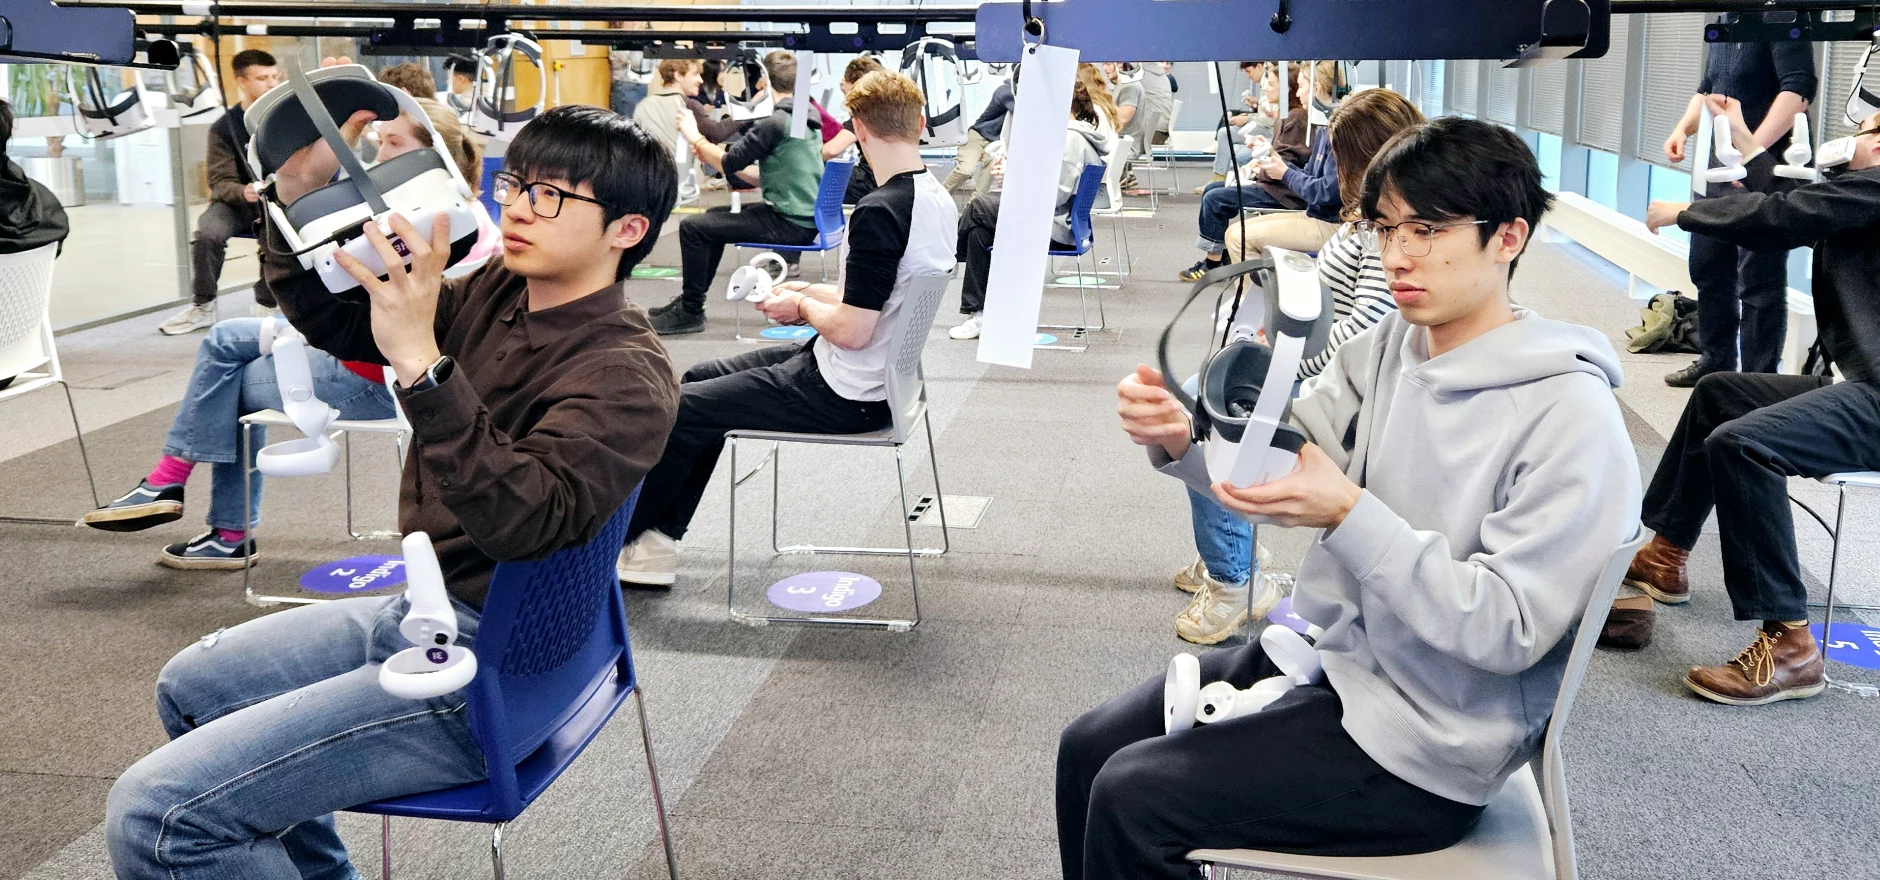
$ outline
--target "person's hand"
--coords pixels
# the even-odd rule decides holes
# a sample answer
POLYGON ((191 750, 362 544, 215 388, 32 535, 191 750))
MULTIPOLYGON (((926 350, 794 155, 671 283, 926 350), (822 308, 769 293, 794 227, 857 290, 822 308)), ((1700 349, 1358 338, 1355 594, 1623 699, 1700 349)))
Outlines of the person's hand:
POLYGON ((1671 132, 1664 145, 1664 153, 1670 162, 1679 163, 1684 162, 1686 141, 1692 135, 1681 127, 1671 132))
POLYGON ((1732 142, 1747 158, 1759 152, 1766 151, 1769 145, 1763 143, 1748 126, 1739 100, 1721 95, 1711 95, 1706 100, 1706 111, 1714 114, 1721 113, 1729 120, 1732 142))
POLYGON ((804 323, 804 318, 801 312, 801 305, 807 294, 801 282, 794 282, 779 286, 771 298, 756 303, 756 308, 768 318, 780 324, 793 325, 804 323), (799 286, 792 287, 791 283, 799 286))
POLYGON ((1222 481, 1213 485, 1216 500, 1229 510, 1248 515, 1262 517, 1280 526, 1335 529, 1360 499, 1363 491, 1316 445, 1307 443, 1300 451, 1297 466, 1290 474, 1268 483, 1240 489, 1222 481))
POLYGON ((252 203, 258 202, 260 198, 256 183, 249 183, 243 187, 243 197, 247 202, 252 203))
POLYGON ((335 252, 336 262, 364 287, 370 299, 371 325, 376 345, 396 372, 400 384, 409 388, 439 356, 434 327, 442 276, 450 255, 450 223, 441 214, 434 223, 430 241, 426 241, 416 228, 400 214, 394 213, 389 217, 391 229, 410 253, 410 269, 375 223, 364 224, 364 236, 388 268, 387 279, 381 280, 343 249, 335 252))
POLYGON ((1255 160, 1259 175, 1271 181, 1278 181, 1282 179, 1287 168, 1285 163, 1271 152, 1255 160))
MULTIPOLYGON (((325 139, 321 138, 293 153, 277 170, 275 176, 275 190, 283 204, 290 204, 301 196, 331 182, 338 169, 338 159, 325 139)), ((368 124, 378 118, 371 110, 358 110, 340 126, 342 137, 347 143, 356 143, 368 124)))
POLYGON ((1250 94, 1243 94, 1240 98, 1242 105, 1250 109, 1257 109, 1260 103, 1260 99, 1250 94))
POLYGON ((681 108, 677 113, 676 124, 681 137, 689 144, 698 139, 700 135, 695 115, 687 108, 681 108))
POLYGON ((1687 202, 1652 201, 1648 206, 1645 222, 1649 230, 1655 234, 1664 227, 1676 225, 1678 216, 1691 205, 1687 202))
POLYGON ((1191 442, 1191 429, 1188 413, 1164 385, 1162 373, 1148 366, 1139 364, 1134 372, 1121 380, 1118 385, 1118 412, 1123 430, 1135 444, 1146 446, 1161 445, 1172 459, 1180 459, 1187 453, 1191 442))

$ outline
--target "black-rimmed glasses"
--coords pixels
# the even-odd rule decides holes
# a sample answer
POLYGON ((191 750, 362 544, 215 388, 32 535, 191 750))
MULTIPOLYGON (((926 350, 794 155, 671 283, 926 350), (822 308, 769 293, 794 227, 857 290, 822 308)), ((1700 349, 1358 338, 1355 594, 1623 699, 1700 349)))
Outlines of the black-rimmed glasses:
POLYGON ((1420 257, 1429 255, 1438 232, 1452 228, 1483 225, 1491 221, 1477 220, 1442 224, 1431 224, 1419 221, 1408 221, 1394 225, 1385 225, 1370 221, 1359 222, 1356 226, 1362 244, 1367 252, 1381 255, 1385 243, 1395 237, 1406 256, 1420 257))
POLYGON ((558 216, 565 200, 576 200, 602 205, 600 200, 567 192, 551 184, 540 182, 526 182, 517 176, 506 172, 499 172, 493 175, 491 193, 497 204, 506 207, 512 205, 520 193, 527 192, 532 212, 544 219, 552 219, 558 216))

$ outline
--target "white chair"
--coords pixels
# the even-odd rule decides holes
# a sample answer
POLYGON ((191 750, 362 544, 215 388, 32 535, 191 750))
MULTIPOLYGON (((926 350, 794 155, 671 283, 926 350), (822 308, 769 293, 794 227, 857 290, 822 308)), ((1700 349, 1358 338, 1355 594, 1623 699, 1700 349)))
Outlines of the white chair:
POLYGON ((1475 828, 1457 845, 1431 853, 1384 857, 1341 857, 1307 856, 1250 850, 1198 850, 1188 853, 1188 860, 1199 863, 1207 880, 1225 880, 1232 869, 1256 870, 1285 876, 1350 880, 1578 880, 1561 745, 1568 718, 1588 669, 1598 636, 1629 562, 1649 535, 1643 529, 1613 553, 1594 588, 1575 635, 1539 757, 1514 773, 1490 801, 1475 828))
POLYGON ((1172 135, 1174 121, 1179 118, 1183 102, 1178 99, 1172 102, 1172 109, 1162 128, 1149 134, 1151 142, 1144 150, 1144 185, 1151 193, 1152 206, 1155 202, 1155 189, 1146 179, 1150 173, 1166 171, 1170 177, 1169 195, 1179 194, 1180 188, 1179 170, 1175 163, 1172 135), (1166 140, 1159 145, 1154 140, 1158 134, 1166 136, 1166 140))
MULTIPOLYGON (((396 444, 398 461, 403 466, 411 434, 411 427, 403 410, 398 404, 393 371, 389 367, 384 369, 384 381, 391 392, 395 410, 394 418, 375 420, 338 420, 332 423, 329 436, 341 441, 344 450, 345 472, 346 526, 348 534, 355 540, 399 538, 401 534, 395 530, 358 531, 354 522, 354 499, 350 439, 353 434, 392 436, 396 444)), ((255 522, 252 507, 252 479, 254 472, 253 427, 294 428, 294 423, 284 412, 270 409, 249 414, 241 418, 244 489, 244 522, 255 522)), ((260 606, 280 604, 316 604, 327 600, 302 597, 263 595, 255 593, 251 575, 254 564, 243 567, 244 598, 250 604, 260 606)))
POLYGON ((1103 180, 1103 191, 1107 204, 1101 208, 1093 208, 1091 215, 1111 218, 1117 267, 1115 271, 1094 271, 1095 275, 1111 275, 1119 278, 1127 276, 1131 273, 1133 257, 1129 249, 1126 226, 1122 220, 1129 216, 1154 217, 1154 211, 1125 208, 1120 182, 1129 152, 1133 149, 1134 137, 1120 136, 1106 160, 1106 170, 1103 180))
MULTIPOLYGON (((1823 626, 1823 653, 1833 642, 1831 628, 1836 608, 1835 597, 1846 498, 1850 486, 1868 489, 1880 489, 1880 471, 1840 473, 1822 477, 1820 482, 1837 487, 1838 493, 1834 528, 1831 533, 1832 545, 1823 626)), ((1858 692, 1869 690, 1873 686, 1837 682, 1829 675, 1829 685, 1858 692)), ((1852 609, 1876 610, 1869 606, 1851 606, 1845 606, 1852 609)))
POLYGON ((774 623, 874 627, 900 632, 909 631, 920 623, 916 561, 918 557, 944 555, 950 548, 921 362, 924 348, 936 314, 953 274, 920 275, 907 293, 889 344, 890 359, 886 383, 893 424, 887 429, 863 434, 837 435, 737 429, 726 434, 732 475, 738 474, 737 455, 740 440, 776 441, 770 460, 773 468, 772 551, 779 554, 906 555, 914 607, 912 618, 864 618, 777 616, 741 612, 736 604, 737 522, 736 504, 738 480, 730 480, 730 515, 727 605, 730 618, 753 626, 774 623), (891 448, 895 454, 906 546, 885 548, 782 545, 779 536, 778 496, 780 488, 781 449, 785 442, 891 448), (915 548, 911 522, 914 512, 910 504, 903 448, 918 425, 925 430, 935 486, 934 493, 941 531, 941 547, 915 548))
MULTIPOLYGON (((0 393, 1 402, 57 384, 64 390, 91 493, 93 508, 101 506, 69 385, 65 381, 56 349, 49 311, 54 262, 59 245, 55 243, 20 253, 0 255, 0 380, 13 379, 0 393)), ((0 516, 2 522, 71 526, 74 518, 0 516)))

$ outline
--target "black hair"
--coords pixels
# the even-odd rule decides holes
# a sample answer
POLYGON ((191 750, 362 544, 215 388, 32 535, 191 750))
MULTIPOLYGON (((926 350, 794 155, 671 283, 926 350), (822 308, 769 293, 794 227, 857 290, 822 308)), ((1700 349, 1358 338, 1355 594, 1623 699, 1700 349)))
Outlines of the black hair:
POLYGON ((629 119, 604 108, 584 105, 565 105, 551 109, 526 125, 507 147, 504 168, 526 180, 558 180, 573 186, 589 183, 603 210, 603 226, 629 214, 646 217, 649 230, 640 242, 622 253, 615 280, 624 280, 638 262, 650 253, 678 197, 678 180, 670 149, 629 119))
MULTIPOLYGON (((14 122, 14 115, 10 103, 6 100, 0 97, 0 152, 3 152, 9 141, 12 133, 14 122)), ((4 164, 5 160, 0 157, 0 164, 4 164)))
POLYGON ((1379 203, 1387 192, 1395 194, 1418 217, 1437 222, 1469 218, 1485 222, 1477 228, 1482 247, 1487 247, 1500 225, 1518 218, 1527 221, 1531 236, 1555 198, 1543 185, 1543 176, 1535 155, 1522 139, 1506 128, 1487 122, 1450 116, 1424 122, 1401 132, 1378 151, 1364 177, 1360 208, 1365 219, 1380 219, 1379 203))
POLYGON ((702 67, 702 75, 703 79, 699 97, 702 102, 709 105, 716 103, 717 98, 722 95, 722 89, 718 81, 725 68, 724 60, 713 58, 704 59, 702 67))
POLYGON ((447 75, 460 74, 474 79, 476 68, 476 62, 469 57, 459 54, 449 54, 442 63, 447 75))
POLYGON ((269 67, 278 66, 278 60, 271 54, 261 49, 248 49, 237 53, 231 61, 231 69, 237 77, 244 76, 247 69, 256 66, 265 66, 269 67))

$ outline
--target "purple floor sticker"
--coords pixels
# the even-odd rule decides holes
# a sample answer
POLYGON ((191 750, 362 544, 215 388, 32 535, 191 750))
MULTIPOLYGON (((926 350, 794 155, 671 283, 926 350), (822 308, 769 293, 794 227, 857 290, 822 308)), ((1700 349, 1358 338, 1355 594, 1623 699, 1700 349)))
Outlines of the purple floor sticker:
POLYGON ((1306 633, 1309 625, 1307 621, 1292 612, 1292 597, 1283 597, 1267 618, 1270 623, 1287 627, 1302 634, 1306 633))
POLYGON ((1825 644, 1827 658, 1834 661, 1869 669, 1880 669, 1880 627, 1853 622, 1836 622, 1833 626, 1833 640, 1822 640, 1822 628, 1820 624, 1811 625, 1811 630, 1817 639, 1825 644))
POLYGON ((379 590, 401 585, 406 581, 405 565, 401 555, 369 555, 349 558, 319 566, 305 573, 299 580, 300 587, 311 592, 349 594, 379 590))
POLYGON ((862 607, 876 600, 882 592, 881 584, 873 579, 857 573, 836 571, 823 571, 796 575, 777 582, 768 589, 768 599, 773 605, 793 611, 817 613, 843 612, 862 607))

